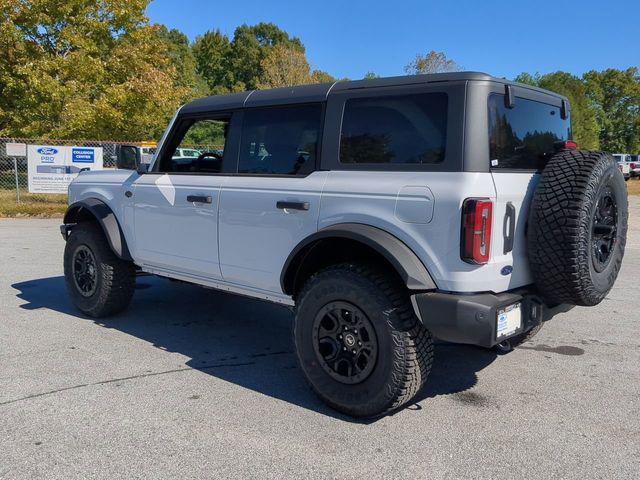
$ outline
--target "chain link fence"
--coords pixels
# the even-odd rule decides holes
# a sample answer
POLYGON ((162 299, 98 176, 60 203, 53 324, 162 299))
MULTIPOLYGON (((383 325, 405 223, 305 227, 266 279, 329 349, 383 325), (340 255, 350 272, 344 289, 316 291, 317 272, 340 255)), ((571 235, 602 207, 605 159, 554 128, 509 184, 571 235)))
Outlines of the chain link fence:
POLYGON ((88 147, 103 147, 103 168, 115 168, 116 150, 116 144, 142 145, 142 142, 124 142, 81 140, 62 140, 19 138, 0 138, 0 217, 7 216, 49 216, 59 214, 65 210, 68 197, 64 194, 52 194, 30 193, 28 189, 28 163, 27 156, 10 156, 7 152, 7 143, 13 143, 32 145, 88 147))

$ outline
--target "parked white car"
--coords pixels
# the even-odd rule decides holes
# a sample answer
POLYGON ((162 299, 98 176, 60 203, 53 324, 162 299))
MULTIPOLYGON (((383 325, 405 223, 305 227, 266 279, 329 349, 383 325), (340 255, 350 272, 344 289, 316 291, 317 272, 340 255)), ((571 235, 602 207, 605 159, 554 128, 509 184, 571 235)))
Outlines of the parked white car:
POLYGON ((137 270, 290 306, 295 312, 294 341, 300 367, 315 392, 331 407, 355 417, 378 416, 407 404, 424 385, 434 360, 433 338, 507 351, 531 337, 554 315, 575 305, 590 306, 600 303, 612 287, 622 263, 627 232, 627 196, 623 176, 609 154, 577 150, 570 138, 570 111, 567 99, 552 92, 472 72, 349 81, 239 93, 196 100, 179 109, 164 135, 152 164, 137 169, 81 172, 69 187, 69 207, 60 230, 66 240, 64 267, 67 288, 76 307, 94 318, 115 314, 130 305, 134 290, 137 270), (191 128, 205 131, 200 122, 217 123, 207 131, 224 133, 225 149, 189 156, 181 144, 191 128))
POLYGON ((630 154, 613 154, 614 159, 618 162, 621 167, 621 170, 627 181, 630 178, 640 178, 640 155, 630 154))
POLYGON ((624 177, 625 181, 629 180, 631 173, 630 175, 631 170, 630 163, 627 159, 628 155, 624 154, 613 154, 612 156, 616 161, 620 170, 624 177))

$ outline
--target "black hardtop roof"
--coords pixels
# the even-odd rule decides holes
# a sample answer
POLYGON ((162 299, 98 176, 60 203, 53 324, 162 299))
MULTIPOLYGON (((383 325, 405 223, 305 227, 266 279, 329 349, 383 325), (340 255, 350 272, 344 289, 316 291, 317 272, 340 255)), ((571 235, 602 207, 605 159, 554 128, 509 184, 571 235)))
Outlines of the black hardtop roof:
POLYGON ((309 103, 326 101, 329 91, 333 92, 380 87, 410 85, 441 82, 474 81, 490 81, 517 86, 549 94, 559 98, 565 97, 543 89, 499 78, 480 72, 465 71, 463 72, 411 75, 355 80, 342 80, 331 83, 315 84, 251 91, 206 97, 195 100, 181 107, 181 113, 197 113, 209 111, 220 111, 241 108, 296 103, 309 103))

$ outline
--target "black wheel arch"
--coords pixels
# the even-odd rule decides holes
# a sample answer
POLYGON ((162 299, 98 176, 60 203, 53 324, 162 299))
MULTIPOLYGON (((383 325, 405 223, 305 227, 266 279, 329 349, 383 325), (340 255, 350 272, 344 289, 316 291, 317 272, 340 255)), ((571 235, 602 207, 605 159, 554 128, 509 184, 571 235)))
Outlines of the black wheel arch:
MULTIPOLYGON (((406 287, 411 290, 432 290, 437 288, 427 269, 414 252, 403 242, 395 236, 382 229, 368 225, 355 223, 342 223, 323 228, 303 240, 292 250, 283 267, 280 279, 283 292, 293 296, 299 289, 303 280, 308 277, 309 271, 304 267, 310 263, 315 263, 312 259, 320 256, 336 254, 336 247, 347 244, 361 248, 360 252, 365 251, 383 258, 386 262, 397 274, 406 287)), ((339 262, 349 259, 341 258, 334 261, 339 262)), ((325 259, 324 266, 330 261, 325 259)))
POLYGON ((114 212, 105 202, 97 198, 87 198, 72 204, 68 207, 63 220, 64 225, 62 230, 67 233, 73 230, 73 225, 83 221, 94 221, 99 224, 104 234, 113 253, 120 259, 129 261, 133 260, 128 247, 125 236, 114 212))

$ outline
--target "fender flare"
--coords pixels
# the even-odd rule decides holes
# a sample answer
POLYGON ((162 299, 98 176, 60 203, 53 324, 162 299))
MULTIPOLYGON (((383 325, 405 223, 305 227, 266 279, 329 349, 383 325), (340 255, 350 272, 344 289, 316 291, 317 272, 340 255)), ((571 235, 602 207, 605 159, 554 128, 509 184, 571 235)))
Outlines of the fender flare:
POLYGON ((342 223, 329 226, 320 230, 301 241, 292 251, 288 257, 283 267, 280 279, 282 291, 291 294, 297 273, 304 260, 304 250, 319 240, 331 238, 342 238, 357 241, 366 245, 380 254, 390 262, 410 290, 433 290, 437 288, 435 283, 425 266, 417 256, 405 243, 385 230, 365 224, 349 223, 342 223))
POLYGON ((74 203, 69 206, 65 214, 61 230, 65 239, 69 232, 73 230, 73 225, 77 224, 79 218, 86 217, 85 211, 93 216, 101 227, 112 251, 118 258, 129 261, 133 261, 125 238, 116 216, 110 207, 106 203, 99 199, 95 198, 88 198, 74 203))

